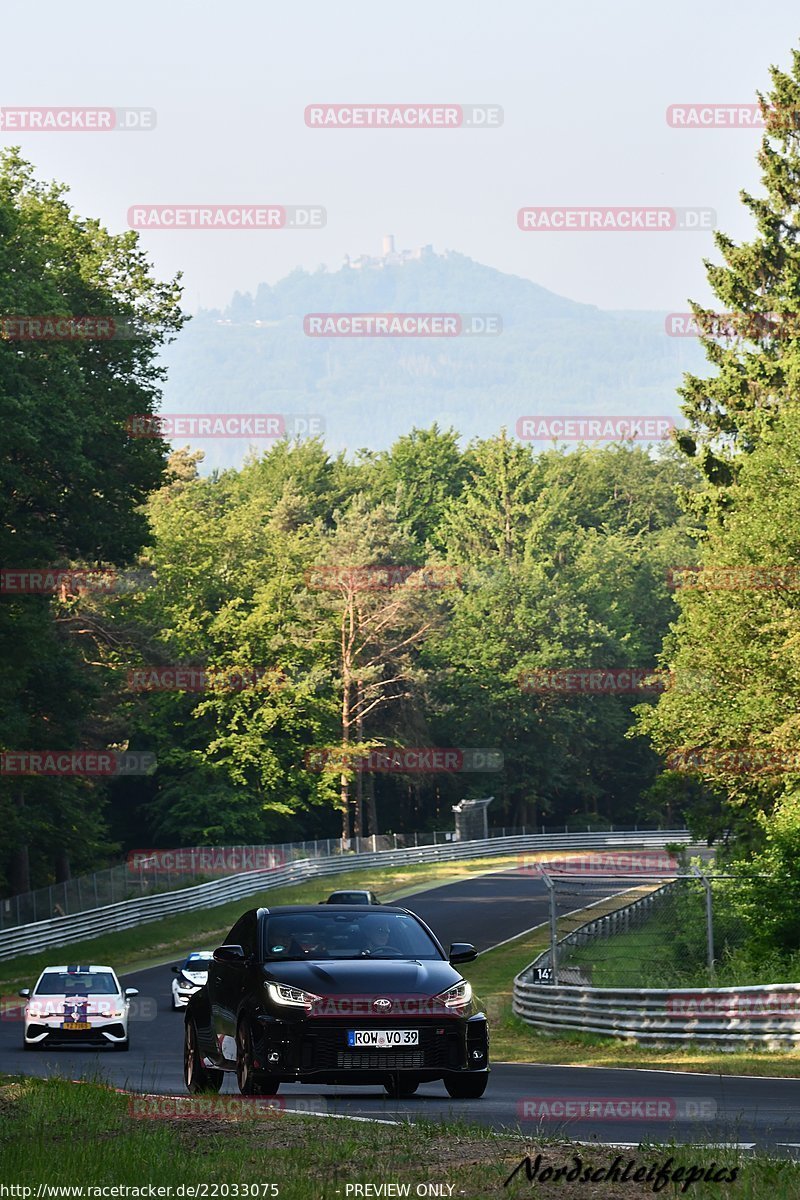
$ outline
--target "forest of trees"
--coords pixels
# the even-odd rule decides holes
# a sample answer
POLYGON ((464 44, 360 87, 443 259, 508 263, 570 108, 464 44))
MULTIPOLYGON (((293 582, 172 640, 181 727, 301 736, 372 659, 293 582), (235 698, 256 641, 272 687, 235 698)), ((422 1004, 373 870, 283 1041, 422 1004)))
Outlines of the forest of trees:
MULTIPOLYGON (((0 171, 0 305, 3 311, 113 315, 137 326, 139 337, 107 342, 0 342, 2 553, 4 567, 95 566, 137 569, 150 585, 110 595, 78 588, 53 595, 0 595, 0 749, 110 747, 154 753, 153 773, 110 780, 0 775, 0 887, 5 895, 107 862, 132 846, 252 843, 451 826, 451 805, 464 797, 494 795, 493 824, 687 822, 699 836, 723 843, 743 874, 744 896, 771 946, 800 946, 800 201, 800 133, 779 120, 767 128, 759 155, 764 195, 743 197, 756 231, 748 244, 715 235, 719 261, 706 264, 725 330, 710 309, 694 305, 709 363, 707 377, 687 376, 681 392, 687 427, 660 453, 626 444, 537 453, 502 430, 464 446, 453 429, 412 428, 387 451, 331 455, 320 440, 281 442, 235 469, 201 475, 201 453, 129 436, 126 418, 158 408, 160 349, 181 326, 179 280, 156 282, 133 233, 116 237, 71 212, 60 188, 38 184, 29 165, 7 152, 0 171), (353 764, 376 747, 480 747, 503 755, 499 771, 361 771, 353 764), (646 692, 584 694, 526 687, 532 672, 628 668, 652 673, 646 692), (201 690, 131 686, 177 665, 209 673, 201 690), (364 585, 390 566, 397 570, 386 586, 364 585)), ((774 70, 770 109, 800 111, 800 54, 789 74, 774 70)))

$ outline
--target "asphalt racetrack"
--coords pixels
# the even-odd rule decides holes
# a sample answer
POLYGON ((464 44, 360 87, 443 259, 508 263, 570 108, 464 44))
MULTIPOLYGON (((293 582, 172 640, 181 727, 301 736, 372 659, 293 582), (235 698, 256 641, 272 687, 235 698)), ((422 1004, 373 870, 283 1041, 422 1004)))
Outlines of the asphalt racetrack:
MULTIPOLYGON (((391 1101, 381 1088, 282 1085, 279 1099, 287 1109, 388 1120, 463 1119, 500 1130, 512 1128, 623 1146, 637 1146, 640 1142, 733 1143, 794 1155, 800 1152, 800 1079, 749 1078, 667 1072, 494 1063, 487 1093, 478 1101, 452 1101, 440 1083, 422 1085, 413 1098, 391 1101), (560 1118, 559 1103, 600 1101, 629 1101, 631 1116, 560 1118), (541 1120, 542 1104, 547 1104, 548 1118, 541 1120)), ((125 985, 139 988, 142 1019, 131 1022, 131 1051, 48 1049, 38 1052, 22 1051, 20 1022, 0 1022, 0 1061, 4 1072, 100 1079, 137 1092, 183 1095, 182 1062, 183 1016, 170 1008, 171 964, 124 975, 125 985)), ((396 901, 421 915, 443 942, 470 941, 481 951, 548 920, 547 890, 541 879, 524 871, 506 870, 448 884, 396 901)), ((604 880, 580 885, 580 894, 563 900, 563 911, 590 903, 619 888, 604 880)), ((222 1092, 236 1092, 235 1077, 227 1077, 222 1092)), ((320 897, 326 895, 326 881, 321 880, 320 897)))

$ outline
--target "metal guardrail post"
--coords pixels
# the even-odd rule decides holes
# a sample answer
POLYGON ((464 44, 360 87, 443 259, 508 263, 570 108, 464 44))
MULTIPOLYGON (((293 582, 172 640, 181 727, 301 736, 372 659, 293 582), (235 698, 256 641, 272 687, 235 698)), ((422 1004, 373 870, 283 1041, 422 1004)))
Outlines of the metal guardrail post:
POLYGON ((541 876, 549 892, 550 928, 550 962, 552 973, 552 986, 558 987, 558 966, 557 961, 558 945, 557 922, 556 891, 555 882, 550 875, 543 871, 541 876))
POLYGON ((713 977, 715 961, 715 955, 713 921, 713 903, 711 882, 697 867, 693 866, 692 871, 701 881, 705 889, 706 905, 707 956, 707 964, 709 972, 713 977))

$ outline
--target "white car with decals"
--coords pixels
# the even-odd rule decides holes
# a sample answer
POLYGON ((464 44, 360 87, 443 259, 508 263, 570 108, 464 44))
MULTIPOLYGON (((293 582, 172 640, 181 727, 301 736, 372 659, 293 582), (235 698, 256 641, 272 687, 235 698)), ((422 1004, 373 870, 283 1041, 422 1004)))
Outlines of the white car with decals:
POLYGON ((214 954, 210 951, 195 951, 189 953, 187 957, 183 962, 172 967, 175 977, 172 982, 172 1010, 179 1010, 185 1008, 191 996, 206 983, 209 966, 214 954))
POLYGON ((129 1049, 129 1024, 131 997, 138 995, 138 989, 130 988, 123 989, 114 970, 107 965, 71 965, 47 967, 43 970, 33 990, 23 989, 19 993, 25 1000, 23 1047, 30 1051, 51 1044, 73 1044, 110 1045, 121 1052, 129 1049))

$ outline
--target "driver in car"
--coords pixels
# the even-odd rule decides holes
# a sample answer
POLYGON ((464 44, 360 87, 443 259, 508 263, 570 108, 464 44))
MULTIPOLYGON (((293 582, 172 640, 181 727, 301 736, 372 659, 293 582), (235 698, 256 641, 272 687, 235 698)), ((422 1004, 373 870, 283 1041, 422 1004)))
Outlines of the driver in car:
POLYGON ((390 942, 390 931, 388 923, 385 919, 379 919, 370 923, 366 931, 367 935, 367 952, 371 954, 375 953, 400 954, 400 950, 390 942))

